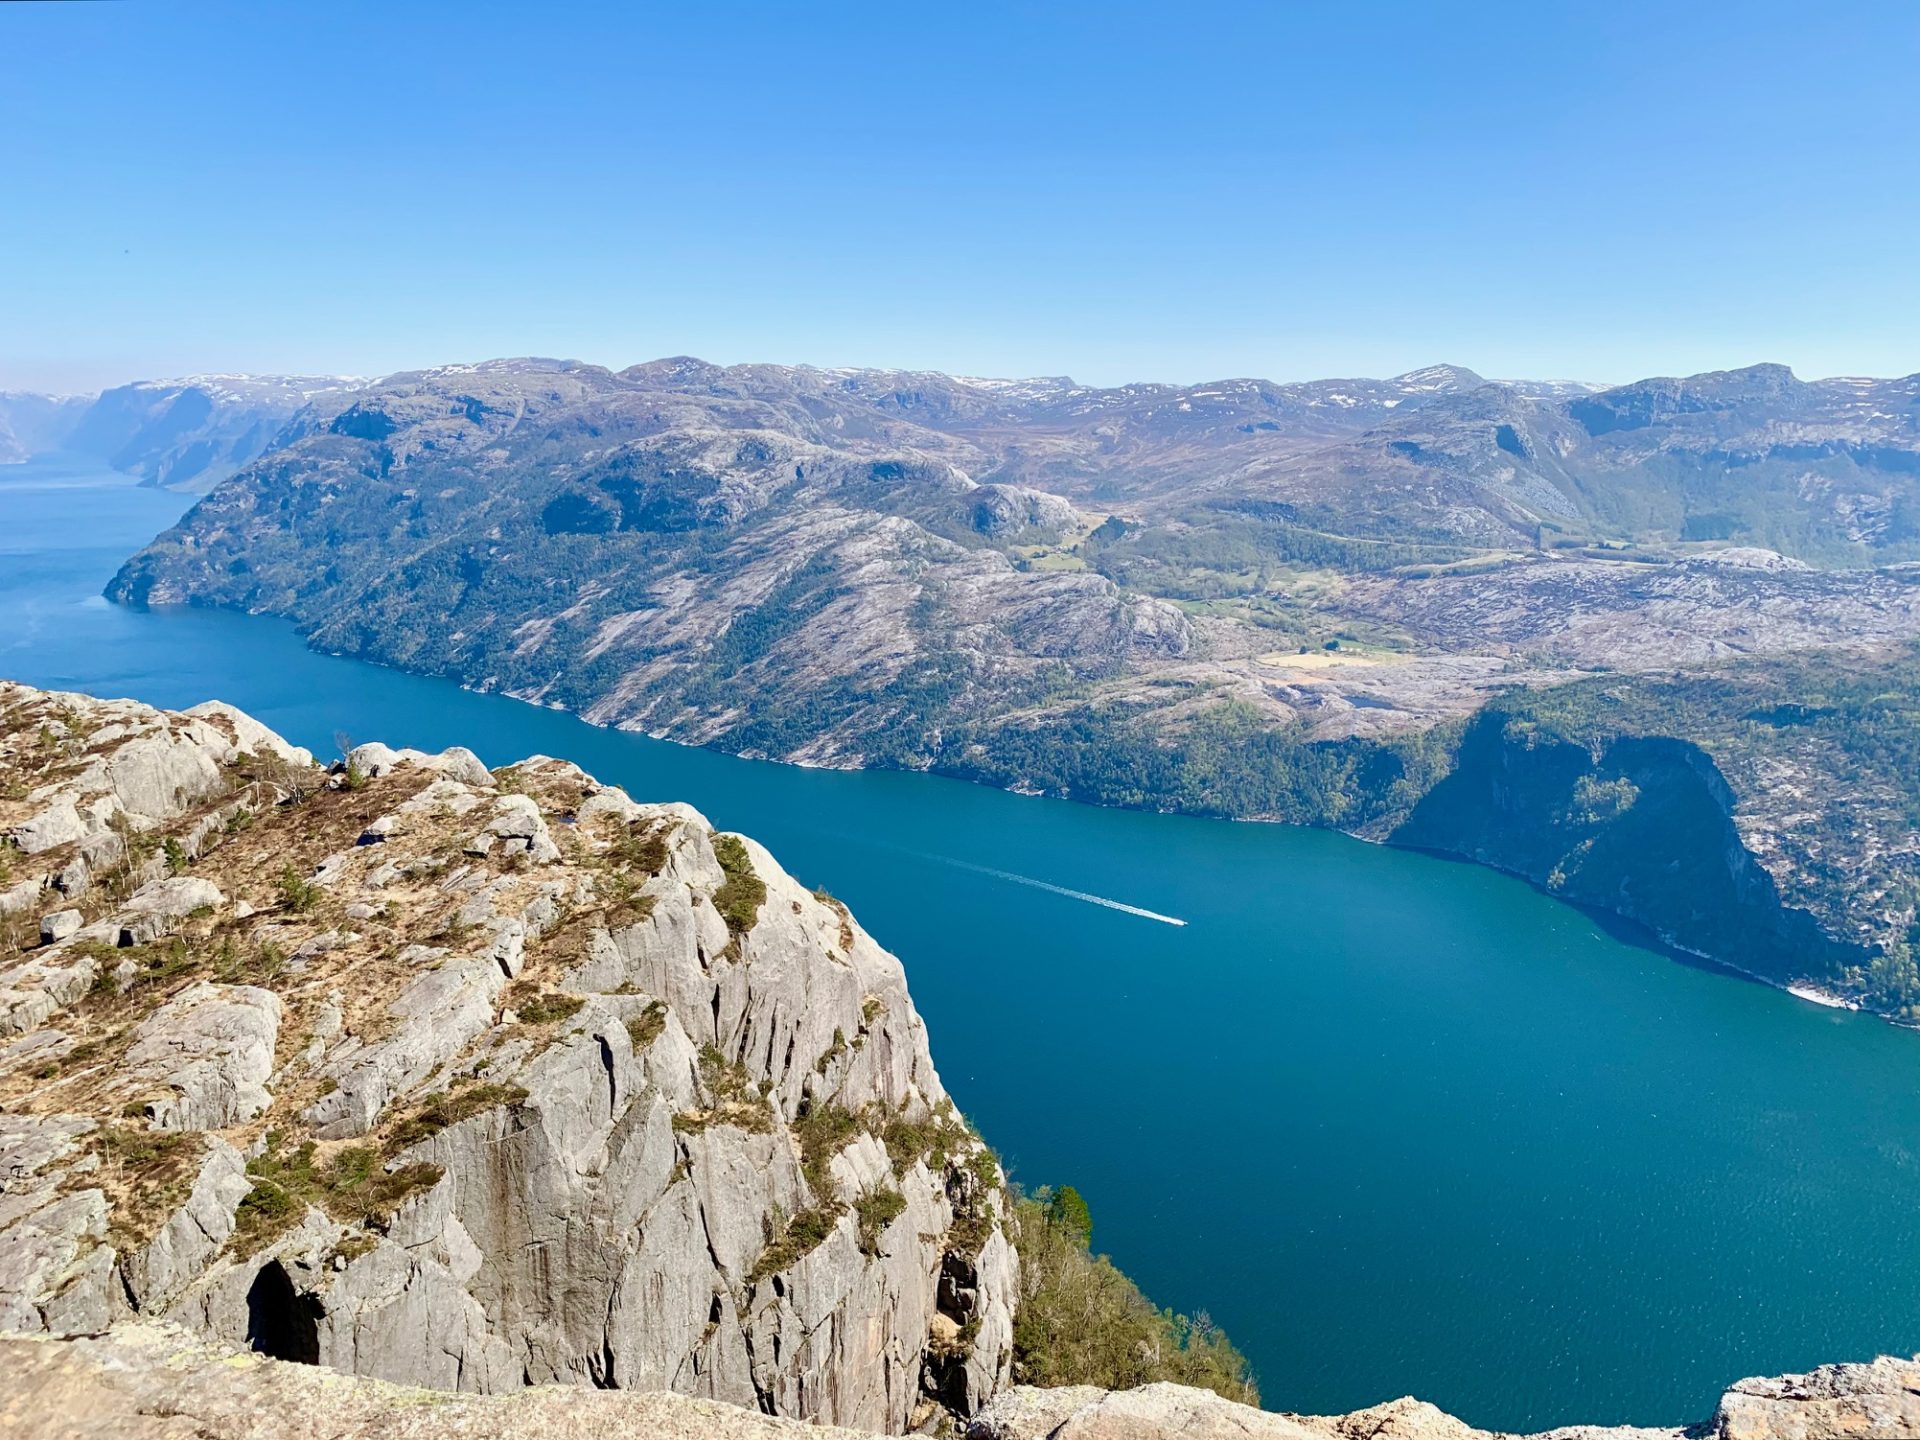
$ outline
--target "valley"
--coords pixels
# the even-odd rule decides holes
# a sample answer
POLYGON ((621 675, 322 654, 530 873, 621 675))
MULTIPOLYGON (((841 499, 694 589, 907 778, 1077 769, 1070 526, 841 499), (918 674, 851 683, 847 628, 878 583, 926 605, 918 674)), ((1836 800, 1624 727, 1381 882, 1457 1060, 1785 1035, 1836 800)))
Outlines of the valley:
POLYGON ((8 205, 0 262, 0 1440, 1920 1440, 1920 379, 1918 9, 1893 5, 931 5, 25 4, 0 5, 8 205))

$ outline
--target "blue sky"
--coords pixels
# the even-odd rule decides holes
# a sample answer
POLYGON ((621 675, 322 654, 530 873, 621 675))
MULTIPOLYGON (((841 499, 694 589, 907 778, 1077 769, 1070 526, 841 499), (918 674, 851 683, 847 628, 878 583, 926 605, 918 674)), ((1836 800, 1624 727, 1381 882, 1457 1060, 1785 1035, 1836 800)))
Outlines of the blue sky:
POLYGON ((0 384, 85 388, 137 376, 232 368, 366 373, 502 354, 563 354, 618 366, 663 354, 1126 379, 1383 374, 1445 359, 1497 375, 1622 379, 1780 359, 1804 374, 1920 372, 1920 3, 1126 4, 244 5, 126 2, 0 8, 0 384))

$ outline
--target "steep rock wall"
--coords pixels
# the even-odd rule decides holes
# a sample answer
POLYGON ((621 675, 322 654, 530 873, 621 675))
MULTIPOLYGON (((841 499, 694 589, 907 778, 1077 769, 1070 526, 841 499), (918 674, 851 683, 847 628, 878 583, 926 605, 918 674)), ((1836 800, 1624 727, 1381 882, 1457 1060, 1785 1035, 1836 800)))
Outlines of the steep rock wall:
POLYGON ((1825 933, 1811 915, 1784 904, 1773 879, 1745 845, 1733 819, 1736 798, 1710 756, 1689 742, 1670 738, 1617 736, 1595 750, 1554 736, 1493 708, 1467 726, 1451 772, 1428 792, 1390 836, 1393 843, 1471 859, 1525 877, 1559 897, 1635 921, 1675 945, 1777 982, 1831 978, 1842 965, 1866 958, 1825 933))
POLYGON ((795 884, 763 849, 679 805, 640 805, 564 763, 537 758, 494 776, 465 750, 429 756, 364 745, 329 774, 235 711, 189 716, 0 684, 0 829, 9 845, 9 948, 0 975, 0 1326, 59 1334, 97 1330, 125 1315, 170 1318, 223 1342, 396 1382, 491 1394, 546 1382, 681 1391, 785 1415, 897 1432, 938 1412, 971 1413, 1006 1379, 1016 1258, 1001 1226, 1000 1173, 942 1089, 901 968, 838 903, 795 884))

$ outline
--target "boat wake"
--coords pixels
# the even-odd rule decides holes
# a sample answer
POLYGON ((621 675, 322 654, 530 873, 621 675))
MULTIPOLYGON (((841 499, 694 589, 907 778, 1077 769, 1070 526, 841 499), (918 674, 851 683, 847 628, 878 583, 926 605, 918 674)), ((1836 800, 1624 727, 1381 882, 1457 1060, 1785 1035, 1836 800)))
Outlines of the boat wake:
POLYGON ((1106 897, 1048 882, 1037 878, 940 855, 927 855, 926 858, 958 868, 996 878, 1172 926, 1185 927, 1188 921, 1106 897))

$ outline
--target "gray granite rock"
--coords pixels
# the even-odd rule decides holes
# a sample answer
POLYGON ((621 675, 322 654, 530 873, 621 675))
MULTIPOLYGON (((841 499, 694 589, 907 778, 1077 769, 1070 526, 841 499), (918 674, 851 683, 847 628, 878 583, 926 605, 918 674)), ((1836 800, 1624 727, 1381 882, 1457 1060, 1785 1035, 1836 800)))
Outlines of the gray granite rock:
POLYGON ((75 935, 85 924, 84 914, 77 909, 68 908, 50 912, 40 918, 40 937, 42 945, 50 945, 75 935))
POLYGON ((999 1193, 972 1189, 976 1150, 941 1086, 901 968, 841 908, 814 897, 751 840, 720 840, 688 806, 640 805, 559 761, 523 761, 506 792, 469 752, 429 756, 362 745, 353 787, 293 776, 256 800, 230 797, 290 758, 242 717, 220 710, 189 717, 67 698, 91 745, 69 787, 82 844, 116 842, 128 826, 188 857, 188 874, 142 873, 129 901, 96 884, 74 907, 86 923, 0 969, 0 1030, 23 1037, 0 1056, 0 1081, 52 1064, 54 1079, 20 1104, 81 1107, 83 1118, 19 1117, 20 1185, 0 1218, 0 1321, 35 1330, 97 1329, 113 1314, 168 1317, 235 1346, 252 1342, 388 1381, 489 1393, 541 1382, 662 1389, 895 1432, 949 1407, 975 1409, 1008 1375, 1016 1259, 994 1223, 999 1193), (876 1135, 895 1116, 946 1127, 946 1158, 893 1157, 876 1135), (844 1108, 851 1128, 840 1152, 803 1166, 801 1117, 821 1105, 844 1108), (722 915, 723 853, 765 887, 758 909, 722 915), (897 1215, 863 1233, 853 1202, 877 1190, 898 1194, 897 1215), (289 906, 273 878, 290 861, 316 879, 311 903, 289 906), (207 780, 194 756, 227 770, 192 813, 163 814, 207 780), (116 981, 56 1030, 49 1022, 95 992, 104 964, 116 981), (249 805, 245 824, 206 823, 235 802, 249 805), (174 931, 178 948, 114 957, 174 931), (75 1033, 87 1036, 88 1062, 71 1067, 75 1033))
POLYGON ((256 987, 195 982, 141 1023, 126 1054, 119 1087, 133 1093, 164 1086, 167 1094, 143 1102, 148 1123, 160 1130, 218 1130, 250 1120, 272 1101, 265 1084, 272 1072, 282 1006, 274 992, 256 987))
POLYGON ((123 947, 145 944, 170 932, 182 919, 202 908, 215 909, 225 903, 225 896, 211 881, 200 877, 182 876, 157 880, 141 888, 117 915, 117 943, 123 947))
POLYGON ((133 1310, 149 1315, 164 1314, 175 1299, 215 1261, 234 1232, 236 1207, 253 1186, 245 1171, 245 1159, 237 1149, 217 1137, 208 1137, 204 1156, 187 1199, 167 1219, 154 1238, 125 1256, 120 1263, 127 1301, 133 1310))
MULTIPOLYGON (((116 1324, 109 1333, 61 1339, 30 1335, 0 1336, 0 1430, 21 1440, 294 1440, 521 1440, 530 1434, 557 1440, 855 1440, 865 1432, 821 1427, 667 1391, 632 1393, 548 1385, 504 1395, 461 1395, 419 1388, 235 1351, 175 1325, 146 1322, 116 1324)), ((1089 1387, 1011 1390, 996 1400, 968 1431, 973 1440, 1502 1440, 1427 1405, 1406 1399, 1341 1416, 1302 1416, 1258 1411, 1178 1386, 1156 1385, 1116 1394, 1089 1387)), ((1729 1390, 1708 1422, 1685 1428, 1578 1426, 1547 1432, 1541 1440, 1912 1440, 1920 1363, 1884 1358, 1870 1364, 1830 1366, 1806 1375, 1742 1381, 1729 1390)))
POLYGON ((67 1332, 103 1329, 109 1321, 113 1254, 106 1244, 108 1205, 100 1190, 87 1188, 63 1189, 60 1162, 74 1156, 80 1138, 95 1127, 90 1120, 72 1116, 43 1117, 0 1115, 0 1331, 67 1332))

